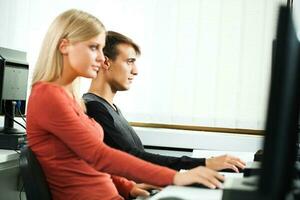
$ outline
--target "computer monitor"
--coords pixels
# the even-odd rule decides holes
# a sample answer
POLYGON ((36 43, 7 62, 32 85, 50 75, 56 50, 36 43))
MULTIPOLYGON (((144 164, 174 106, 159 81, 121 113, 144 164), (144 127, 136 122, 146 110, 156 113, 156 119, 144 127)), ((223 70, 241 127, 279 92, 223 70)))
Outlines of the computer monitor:
POLYGON ((273 62, 269 101, 265 128, 264 151, 261 167, 261 172, 257 183, 251 184, 247 181, 241 182, 240 187, 236 187, 228 190, 224 189, 223 200, 231 199, 240 199, 242 195, 244 200, 280 200, 285 199, 285 197, 290 190, 294 173, 294 168, 297 150, 296 145, 298 138, 298 125, 300 102, 300 46, 294 25, 293 18, 289 8, 284 6, 280 8, 278 21, 276 41, 276 51, 273 62))
POLYGON ((298 125, 300 102, 300 46, 292 15, 290 9, 286 7, 281 7, 280 9, 276 41, 276 52, 272 72, 272 76, 268 110, 267 115, 265 136, 264 145, 264 154, 262 162, 262 171, 259 183, 259 189, 261 193, 269 194, 270 199, 283 199, 290 189, 293 177, 297 151, 296 144, 298 140, 298 125))
POLYGON ((3 127, 0 127, 0 148, 10 148, 14 146, 12 149, 16 149, 17 144, 19 144, 20 140, 24 141, 25 129, 18 129, 14 128, 15 120, 15 115, 20 115, 24 114, 25 110, 27 93, 28 71, 28 65, 26 59, 26 53, 21 51, 0 47, 0 114, 4 114, 4 120, 3 127))

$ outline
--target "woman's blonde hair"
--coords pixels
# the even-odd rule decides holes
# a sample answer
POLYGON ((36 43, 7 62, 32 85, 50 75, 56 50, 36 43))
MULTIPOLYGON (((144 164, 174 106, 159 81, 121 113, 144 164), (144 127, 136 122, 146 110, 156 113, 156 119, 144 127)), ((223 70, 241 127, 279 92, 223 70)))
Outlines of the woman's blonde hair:
MULTIPOLYGON (((39 56, 37 60, 34 72, 33 71, 32 85, 39 81, 51 82, 56 80, 61 76, 63 68, 63 58, 61 53, 59 50, 59 46, 62 39, 67 39, 72 43, 74 43, 88 40, 100 34, 105 32, 105 28, 103 24, 97 18, 86 12, 74 9, 72 9, 62 13, 54 20, 50 26, 42 44, 39 56)), ((75 89, 73 86, 73 91, 75 89)))

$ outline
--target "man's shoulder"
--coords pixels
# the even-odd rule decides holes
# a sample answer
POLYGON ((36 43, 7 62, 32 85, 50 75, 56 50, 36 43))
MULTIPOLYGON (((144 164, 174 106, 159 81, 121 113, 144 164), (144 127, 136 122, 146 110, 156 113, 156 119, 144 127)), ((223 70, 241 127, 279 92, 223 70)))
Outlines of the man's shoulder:
POLYGON ((99 101, 99 98, 95 95, 92 93, 85 93, 85 95, 84 93, 82 97, 85 102, 98 101, 99 101))
POLYGON ((101 113, 101 114, 105 114, 111 116, 112 114, 106 102, 97 96, 91 93, 87 93, 82 96, 83 100, 86 106, 87 113, 88 115, 97 114, 97 115, 101 113))
POLYGON ((106 108, 106 101, 99 97, 91 93, 87 93, 82 96, 84 103, 88 106, 96 107, 95 106, 102 108, 106 108))

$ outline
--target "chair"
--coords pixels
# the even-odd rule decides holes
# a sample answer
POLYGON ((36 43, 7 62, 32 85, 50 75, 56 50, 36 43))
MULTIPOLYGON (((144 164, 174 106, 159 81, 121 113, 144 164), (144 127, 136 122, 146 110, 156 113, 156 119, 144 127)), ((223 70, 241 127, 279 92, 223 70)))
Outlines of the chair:
POLYGON ((39 163, 31 149, 29 147, 25 147, 21 149, 20 160, 19 159, 20 165, 20 170, 21 176, 23 180, 26 196, 27 200, 50 200, 52 199, 50 191, 43 171, 39 163))

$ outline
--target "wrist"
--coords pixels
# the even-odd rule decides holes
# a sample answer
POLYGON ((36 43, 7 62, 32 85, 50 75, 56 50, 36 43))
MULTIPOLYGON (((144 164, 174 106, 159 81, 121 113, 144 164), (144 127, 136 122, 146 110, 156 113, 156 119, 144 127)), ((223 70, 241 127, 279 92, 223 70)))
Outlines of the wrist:
POLYGON ((173 178, 173 185, 178 185, 178 180, 179 182, 178 178, 179 179, 178 175, 179 177, 179 172, 176 172, 173 178))
POLYGON ((176 185, 180 186, 185 185, 186 179, 186 172, 177 172, 174 177, 174 179, 173 184, 176 185))
POLYGON ((134 189, 136 185, 136 183, 132 181, 130 182, 132 183, 128 188, 128 192, 129 190, 127 197, 131 198, 135 197, 133 195, 134 189))
POLYGON ((211 159, 210 158, 206 158, 205 162, 205 166, 209 168, 210 168, 211 164, 211 159))

